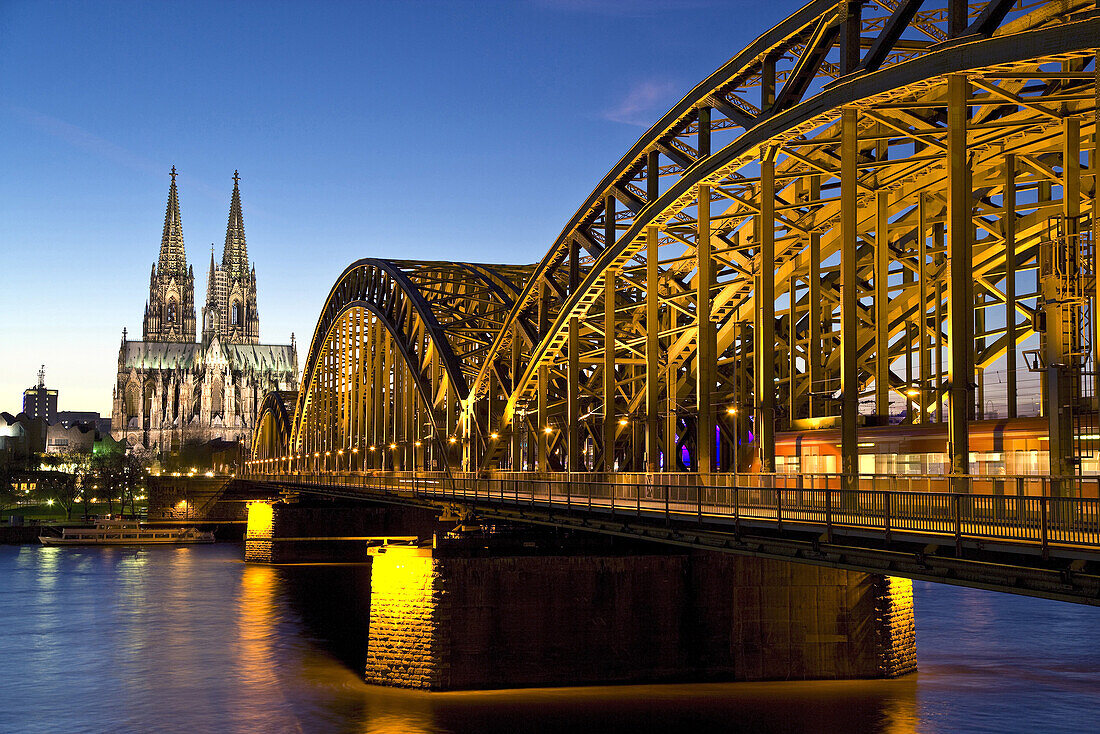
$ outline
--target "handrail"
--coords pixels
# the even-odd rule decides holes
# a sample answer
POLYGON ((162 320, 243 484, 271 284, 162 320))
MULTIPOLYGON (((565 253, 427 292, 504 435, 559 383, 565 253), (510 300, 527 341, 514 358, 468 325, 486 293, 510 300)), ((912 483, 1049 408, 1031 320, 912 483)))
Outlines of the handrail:
POLYGON ((940 536, 960 547, 965 540, 992 541, 1039 549, 1045 558, 1052 546, 1100 551, 1100 498, 1015 494, 988 494, 880 489, 843 489, 836 483, 803 483, 800 487, 771 483, 777 475, 739 475, 739 479, 764 478, 755 486, 730 486, 712 483, 684 485, 661 481, 663 475, 653 474, 650 482, 622 483, 523 474, 479 476, 475 473, 395 472, 372 474, 299 472, 253 475, 251 479, 327 488, 335 486, 354 493, 379 493, 407 497, 553 509, 572 515, 576 512, 691 522, 734 528, 739 533, 745 523, 773 525, 777 528, 822 529, 830 540, 837 530, 861 531, 889 541, 903 535, 940 536))

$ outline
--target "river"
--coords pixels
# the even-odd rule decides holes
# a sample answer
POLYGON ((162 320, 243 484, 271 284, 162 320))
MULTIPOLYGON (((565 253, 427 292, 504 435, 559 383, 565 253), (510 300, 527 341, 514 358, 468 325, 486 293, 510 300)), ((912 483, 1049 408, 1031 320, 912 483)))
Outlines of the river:
POLYGON ((465 732, 516 734, 523 732, 856 732, 899 734, 914 732, 1086 732, 1100 722, 1100 609, 927 583, 915 584, 919 673, 901 680, 621 686, 431 694, 366 686, 357 675, 366 645, 359 609, 370 587, 365 567, 333 565, 268 567, 242 564, 239 544, 170 548, 54 548, 0 545, 0 648, 5 668, 0 686, 0 732, 348 732, 402 734, 465 732))

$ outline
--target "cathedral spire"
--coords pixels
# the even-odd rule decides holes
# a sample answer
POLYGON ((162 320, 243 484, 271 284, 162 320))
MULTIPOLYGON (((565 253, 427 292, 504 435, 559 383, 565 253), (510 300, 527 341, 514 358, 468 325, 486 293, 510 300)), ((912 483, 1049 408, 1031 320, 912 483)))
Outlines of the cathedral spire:
POLYGON ((214 244, 211 243, 210 261, 207 285, 207 295, 206 302, 208 305, 213 304, 217 304, 218 300, 216 282, 216 268, 215 261, 214 244))
POLYGON ((218 333, 222 323, 221 303, 222 299, 218 286, 220 273, 215 262, 214 244, 211 243, 210 259, 207 283, 207 291, 206 300, 202 310, 203 316, 203 342, 208 342, 218 333))
POLYGON ((160 272, 165 275, 186 275, 187 269, 181 217, 176 182, 176 170, 174 165, 171 170, 171 181, 165 217, 158 263, 160 272))
POLYGON ((224 247, 223 251, 222 268, 232 277, 248 274, 248 258, 239 189, 239 173, 235 169, 233 178, 234 182, 224 247))
POLYGON ((150 279, 150 294, 144 318, 143 332, 145 341, 172 342, 192 342, 195 338, 195 312, 193 300, 193 274, 186 260, 176 179, 176 170, 174 165, 171 170, 171 181, 158 260, 153 266, 150 279))

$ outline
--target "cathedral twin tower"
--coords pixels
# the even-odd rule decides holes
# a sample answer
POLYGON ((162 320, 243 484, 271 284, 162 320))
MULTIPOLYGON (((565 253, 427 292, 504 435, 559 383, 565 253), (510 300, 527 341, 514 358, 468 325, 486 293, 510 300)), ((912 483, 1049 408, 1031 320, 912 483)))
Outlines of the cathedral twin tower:
POLYGON ((178 450, 183 444, 219 440, 240 442, 246 454, 262 396, 271 391, 293 392, 297 390, 297 355, 293 335, 289 345, 260 345, 256 274, 248 259, 239 188, 239 176, 235 173, 225 240, 220 266, 211 254, 206 299, 202 307, 201 340, 196 342, 197 328, 193 269, 187 264, 175 171, 173 167, 159 255, 151 271, 149 296, 144 312, 142 341, 128 340, 124 331, 120 349, 112 415, 112 433, 116 439, 160 453, 178 450))
MULTIPOLYGON (((205 343, 217 335, 225 343, 259 343, 259 324, 255 268, 249 266, 239 189, 239 176, 236 170, 221 265, 216 265, 212 247, 206 300, 202 310, 202 336, 205 343)), ((193 269, 187 264, 176 181, 176 172, 173 166, 159 259, 153 266, 150 278, 150 296, 145 309, 143 337, 146 342, 171 342, 194 341, 196 336, 193 269)))

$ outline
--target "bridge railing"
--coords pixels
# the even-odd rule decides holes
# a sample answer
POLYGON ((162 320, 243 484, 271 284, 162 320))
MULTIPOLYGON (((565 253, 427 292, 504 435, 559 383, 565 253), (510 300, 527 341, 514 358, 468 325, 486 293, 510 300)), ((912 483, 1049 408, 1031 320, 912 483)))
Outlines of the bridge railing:
POLYGON ((582 474, 569 475, 516 473, 481 476, 474 473, 408 472, 366 474, 306 473, 267 475, 261 478, 357 493, 381 492, 432 499, 544 508, 556 511, 683 521, 690 520, 737 530, 744 524, 823 530, 830 538, 834 530, 879 535, 888 540, 896 533, 943 537, 956 543, 971 539, 1038 546, 1045 552, 1052 545, 1100 549, 1100 498, 998 493, 994 494, 876 489, 841 489, 834 480, 791 482, 792 475, 755 475, 746 485, 669 482, 664 474, 649 475, 644 482, 608 482, 582 474))
MULTIPOLYGON (((838 489, 842 487, 843 475, 832 473, 726 473, 664 472, 651 474, 634 472, 518 472, 500 471, 487 474, 470 472, 381 472, 322 472, 313 473, 326 475, 347 474, 379 477, 416 476, 427 480, 433 478, 450 481, 466 480, 470 478, 493 481, 520 481, 525 483, 568 482, 579 486, 592 483, 620 486, 648 486, 655 482, 672 487, 729 487, 765 489, 796 489, 801 490, 838 489)), ((935 492, 1025 496, 1065 496, 1096 499, 1100 498, 1100 475, 1056 477, 1032 474, 1006 475, 882 474, 859 474, 854 479, 857 489, 871 491, 935 492)), ((298 475, 294 472, 274 472, 284 475, 298 475)))

